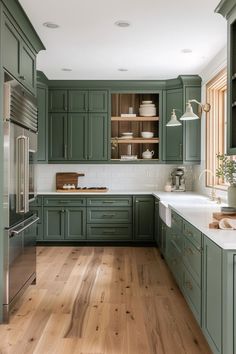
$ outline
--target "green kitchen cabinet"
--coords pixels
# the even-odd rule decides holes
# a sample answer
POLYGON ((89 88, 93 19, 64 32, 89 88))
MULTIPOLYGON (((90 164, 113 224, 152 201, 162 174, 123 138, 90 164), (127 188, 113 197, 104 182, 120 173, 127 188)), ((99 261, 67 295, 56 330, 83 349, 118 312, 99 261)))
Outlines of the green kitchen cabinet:
POLYGON ((222 249, 216 245, 216 244, 206 237, 204 237, 203 246, 204 244, 203 279, 203 297, 202 320, 202 325, 203 331, 214 354, 218 353, 222 353, 222 284, 222 249))
POLYGON ((60 207, 44 207, 44 241, 63 241, 84 240, 86 237, 86 208, 80 207, 66 207, 62 206, 60 207))
POLYGON ((35 237, 36 241, 42 241, 43 239, 43 222, 42 207, 30 207, 30 211, 32 211, 38 218, 39 216, 39 221, 38 221, 36 226, 35 229, 35 237))
POLYGON ((69 106, 69 112, 73 112, 84 113, 88 111, 88 91, 75 89, 73 90, 69 90, 68 94, 69 106))
POLYGON ((2 43, 4 50, 2 51, 3 59, 3 67, 12 75, 16 78, 18 78, 20 74, 20 54, 21 40, 18 33, 13 25, 6 16, 3 16, 3 31, 2 35, 3 45, 2 43))
POLYGON ((38 163, 47 163, 48 159, 48 90, 46 85, 39 83, 37 85, 37 92, 38 114, 38 144, 37 159, 38 163))
POLYGON ((108 156, 108 115, 105 113, 92 113, 88 115, 87 139, 87 144, 88 154, 87 159, 91 161, 103 161, 107 160, 108 156))
POLYGON ((154 234, 154 198, 151 196, 135 196, 134 199, 134 236, 135 240, 145 241, 145 240, 149 241, 153 240, 154 234))
POLYGON ((66 113, 68 110, 68 94, 67 90, 61 89, 50 89, 49 92, 49 112, 50 112, 59 113, 57 112, 66 113))
POLYGON ((156 197, 155 199, 154 214, 154 235, 155 241, 157 246, 160 246, 160 239, 159 226, 160 222, 159 209, 159 201, 156 197))
POLYGON ((35 95, 36 93, 36 54, 26 43, 22 38, 22 36, 16 29, 16 25, 13 20, 11 21, 4 11, 3 18, 2 29, 2 42, 3 64, 4 69, 17 80, 35 95))
POLYGON ((79 113, 69 113, 68 116, 68 133, 67 137, 68 155, 65 157, 69 160, 74 161, 80 161, 87 160, 88 151, 87 130, 87 124, 88 117, 87 119, 87 114, 79 113))
POLYGON ((165 223, 160 219, 159 220, 159 248, 162 256, 165 256, 166 250, 166 229, 167 227, 165 223))
POLYGON ((65 210, 65 230, 64 239, 67 240, 84 240, 86 237, 86 209, 81 207, 67 207, 65 210))
POLYGON ((107 112, 108 108, 106 107, 108 106, 107 91, 97 90, 91 90, 90 92, 89 90, 88 103, 88 111, 91 112, 102 113, 107 112))
MULTIPOLYGON (((176 115, 179 120, 185 110, 187 101, 191 99, 195 99, 201 102, 201 78, 194 75, 180 75, 177 79, 169 80, 166 91, 165 98, 165 104, 163 124, 163 160, 169 163, 173 163, 196 164, 200 163, 201 156, 201 120, 199 119, 192 121, 180 121, 181 125, 179 126, 166 126, 170 119, 173 109, 176 109, 176 115)), ((198 105, 194 103, 192 105, 194 113, 198 114, 198 105)))
MULTIPOLYGON (((184 132, 183 137, 183 158, 184 162, 189 163, 200 162, 201 158, 201 119, 190 121, 185 121, 183 125, 184 132)), ((187 102, 188 100, 195 99, 201 103, 201 91, 200 87, 190 86, 185 85, 184 88, 184 102, 187 102)), ((194 112, 197 114, 199 106, 195 103, 191 103, 194 112)))
POLYGON ((49 161, 64 161, 67 159, 68 155, 68 151, 67 128, 67 114, 63 113, 50 113, 49 116, 49 161))
POLYGON ((215 11, 223 16, 227 19, 227 155, 236 155, 236 5, 234 0, 225 0, 220 2, 215 11))
MULTIPOLYGON (((177 162, 178 161, 183 161, 183 125, 179 126, 173 127, 166 127, 166 156, 165 160, 170 162, 173 161, 177 162)), ((176 114, 179 118, 183 112, 183 89, 176 89, 174 90, 168 90, 166 94, 166 108, 167 122, 171 118, 172 110, 176 108, 176 114)))
POLYGON ((62 207, 44 207, 44 213, 43 217, 44 221, 44 240, 47 241, 62 241, 64 240, 65 228, 65 209, 62 207))

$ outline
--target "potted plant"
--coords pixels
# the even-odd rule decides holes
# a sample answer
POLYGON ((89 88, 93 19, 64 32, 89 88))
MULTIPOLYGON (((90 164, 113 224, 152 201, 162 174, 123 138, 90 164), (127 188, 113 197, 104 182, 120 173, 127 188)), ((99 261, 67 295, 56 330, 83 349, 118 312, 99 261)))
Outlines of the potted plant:
POLYGON ((217 170, 216 171, 216 176, 223 179, 225 182, 229 183, 228 191, 228 206, 232 207, 236 207, 236 161, 233 160, 229 157, 223 154, 218 154, 217 157, 219 162, 219 166, 217 170))

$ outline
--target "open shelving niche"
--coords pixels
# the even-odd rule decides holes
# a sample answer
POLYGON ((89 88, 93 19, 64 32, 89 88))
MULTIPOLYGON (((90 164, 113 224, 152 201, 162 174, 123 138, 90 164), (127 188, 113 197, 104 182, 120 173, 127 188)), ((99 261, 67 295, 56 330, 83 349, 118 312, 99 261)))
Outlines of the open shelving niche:
POLYGON ((130 161, 138 161, 136 160, 121 160, 121 155, 127 155, 128 151, 128 145, 131 145, 131 155, 137 155, 138 160, 142 160, 142 153, 148 149, 155 152, 154 153, 152 160, 157 161, 159 160, 159 94, 155 93, 113 93, 111 96, 111 160, 130 161), (143 101, 152 101, 156 107, 156 117, 143 117, 139 116, 139 108, 143 101), (141 131, 147 131, 155 133, 152 139, 146 139, 141 137, 141 131), (134 117, 121 117, 121 114, 125 114, 129 112, 129 107, 133 107, 133 112, 138 116, 134 117), (133 132, 133 138, 129 139, 125 139, 121 138, 124 132, 133 132))

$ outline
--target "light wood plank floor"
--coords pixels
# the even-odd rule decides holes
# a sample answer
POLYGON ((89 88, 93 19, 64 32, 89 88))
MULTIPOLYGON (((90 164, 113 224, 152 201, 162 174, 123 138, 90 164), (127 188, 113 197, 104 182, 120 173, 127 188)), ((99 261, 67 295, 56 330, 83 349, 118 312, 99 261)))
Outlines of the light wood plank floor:
POLYGON ((37 285, 29 287, 16 306, 9 325, 0 325, 0 354, 9 354, 118 354, 210 354, 211 352, 196 322, 175 283, 168 269, 155 248, 113 247, 38 247, 37 285))

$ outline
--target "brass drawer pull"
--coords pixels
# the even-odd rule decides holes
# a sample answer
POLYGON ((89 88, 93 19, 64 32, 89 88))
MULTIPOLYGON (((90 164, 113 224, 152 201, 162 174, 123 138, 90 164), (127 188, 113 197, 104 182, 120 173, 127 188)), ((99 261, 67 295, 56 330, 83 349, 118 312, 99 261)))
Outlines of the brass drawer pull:
POLYGON ((111 204, 115 202, 113 201, 103 201, 103 203, 107 203, 111 204))
POLYGON ((193 233, 191 231, 187 230, 186 232, 188 236, 193 236, 193 233))
POLYGON ((113 217, 116 215, 114 214, 103 214, 102 217, 106 218, 113 217))
POLYGON ((189 247, 188 247, 184 249, 185 253, 189 255, 193 255, 196 253, 189 247))
POLYGON ((115 234, 116 231, 114 230, 110 230, 106 231, 107 230, 103 231, 103 234, 115 234))

